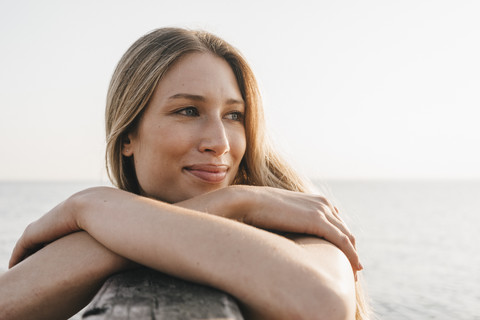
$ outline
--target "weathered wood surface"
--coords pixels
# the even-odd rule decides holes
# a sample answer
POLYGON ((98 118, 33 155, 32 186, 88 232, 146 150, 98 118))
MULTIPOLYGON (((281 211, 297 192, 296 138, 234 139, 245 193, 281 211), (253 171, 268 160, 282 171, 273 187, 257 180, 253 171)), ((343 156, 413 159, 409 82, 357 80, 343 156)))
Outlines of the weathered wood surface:
POLYGON ((84 313, 81 319, 90 320, 145 320, 156 319, 182 320, 193 319, 237 320, 244 319, 235 300, 227 294, 212 288, 188 282, 145 268, 139 269, 115 275, 108 279, 84 313))

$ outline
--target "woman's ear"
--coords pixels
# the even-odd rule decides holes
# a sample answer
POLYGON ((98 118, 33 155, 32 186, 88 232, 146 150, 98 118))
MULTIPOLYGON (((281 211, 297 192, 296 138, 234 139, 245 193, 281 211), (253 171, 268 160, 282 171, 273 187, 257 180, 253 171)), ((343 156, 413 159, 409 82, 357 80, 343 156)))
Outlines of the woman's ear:
POLYGON ((123 138, 122 149, 122 155, 129 157, 133 155, 133 147, 131 141, 131 135, 129 134, 123 138))

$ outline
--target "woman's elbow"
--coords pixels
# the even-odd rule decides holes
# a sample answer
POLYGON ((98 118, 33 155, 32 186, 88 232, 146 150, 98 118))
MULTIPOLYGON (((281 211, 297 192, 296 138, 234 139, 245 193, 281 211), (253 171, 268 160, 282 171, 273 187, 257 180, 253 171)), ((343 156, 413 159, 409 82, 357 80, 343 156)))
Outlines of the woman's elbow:
POLYGON ((356 316, 357 303, 356 300, 356 286, 353 272, 349 262, 345 255, 337 248, 331 244, 320 239, 312 238, 307 238, 299 240, 303 247, 308 253, 309 258, 306 263, 308 272, 299 285, 299 290, 305 290, 313 300, 307 299, 304 300, 309 304, 304 306, 306 314, 305 318, 311 319, 354 320, 356 316))
POLYGON ((298 316, 293 318, 301 319, 336 320, 355 320, 355 301, 350 298, 350 296, 344 293, 333 290, 326 293, 324 289, 323 292, 315 297, 316 301, 303 305, 302 309, 297 311, 298 316))
POLYGON ((339 285, 338 287, 332 288, 326 293, 327 297, 323 298, 324 302, 322 307, 317 305, 316 314, 321 316, 312 315, 311 319, 318 319, 341 320, 354 320, 356 308, 355 293, 350 290, 341 289, 339 285))
POLYGON ((312 320, 354 320, 356 307, 355 299, 349 291, 334 287, 328 287, 323 283, 317 287, 312 286, 312 281, 311 283, 283 289, 279 287, 271 291, 270 297, 274 300, 264 300, 260 305, 244 304, 242 310, 247 319, 266 319, 285 320, 296 319, 301 320, 305 319, 312 320))
POLYGON ((304 285, 305 296, 299 298, 301 299, 292 299, 292 305, 288 306, 289 310, 286 312, 292 316, 284 318, 293 319, 344 320, 355 320, 356 302, 354 284, 346 283, 339 281, 328 281, 328 284, 324 281, 311 281, 304 285))

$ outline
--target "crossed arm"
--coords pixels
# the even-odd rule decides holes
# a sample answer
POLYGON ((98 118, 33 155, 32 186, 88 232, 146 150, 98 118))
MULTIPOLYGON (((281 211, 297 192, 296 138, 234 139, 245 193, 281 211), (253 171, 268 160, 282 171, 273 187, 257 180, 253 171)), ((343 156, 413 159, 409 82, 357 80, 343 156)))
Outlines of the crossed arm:
POLYGON ((138 263, 181 278, 212 286, 233 294, 245 307, 254 318, 277 319, 307 318, 312 319, 353 319, 355 311, 355 288, 352 269, 358 271, 358 258, 346 228, 325 199, 278 189, 236 186, 219 190, 173 205, 138 196, 112 188, 93 188, 76 194, 28 227, 13 252, 11 263, 12 269, 0 277, 0 318, 66 318, 88 303, 108 275, 131 267, 138 263), (260 228, 298 233, 289 239, 260 228), (51 243, 26 259, 23 258, 40 243, 51 243), (338 248, 318 237, 324 237, 337 244, 349 257, 351 263, 338 248))

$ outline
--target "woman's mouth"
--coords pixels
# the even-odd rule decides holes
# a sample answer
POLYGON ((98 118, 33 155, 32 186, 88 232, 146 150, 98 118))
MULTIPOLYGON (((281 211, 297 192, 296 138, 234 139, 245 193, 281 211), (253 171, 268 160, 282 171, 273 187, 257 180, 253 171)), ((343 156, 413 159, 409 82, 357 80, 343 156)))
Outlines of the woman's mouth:
POLYGON ((224 181, 226 177, 228 169, 228 166, 224 165, 201 164, 197 165, 188 166, 183 168, 186 172, 203 181, 209 183, 220 183, 224 181))

